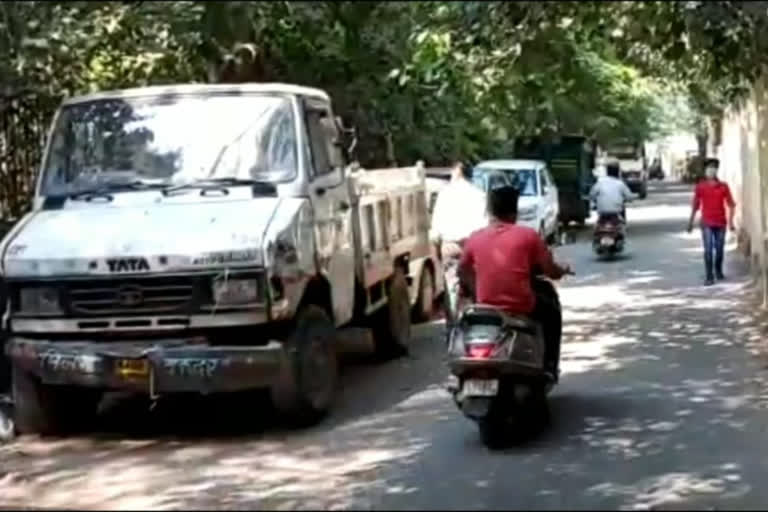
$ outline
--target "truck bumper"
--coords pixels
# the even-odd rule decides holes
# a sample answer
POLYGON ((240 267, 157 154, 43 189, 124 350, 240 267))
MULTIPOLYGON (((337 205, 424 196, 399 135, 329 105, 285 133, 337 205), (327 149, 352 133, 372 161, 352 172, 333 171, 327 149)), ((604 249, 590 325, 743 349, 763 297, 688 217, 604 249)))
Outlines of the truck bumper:
POLYGON ((55 342, 13 337, 6 344, 6 353, 17 367, 35 375, 47 384, 71 385, 105 389, 144 392, 153 396, 165 393, 190 392, 202 393, 227 392, 269 387, 279 380, 287 359, 282 343, 274 340, 263 346, 215 346, 183 339, 171 339, 135 342, 107 342, 79 341, 55 342))

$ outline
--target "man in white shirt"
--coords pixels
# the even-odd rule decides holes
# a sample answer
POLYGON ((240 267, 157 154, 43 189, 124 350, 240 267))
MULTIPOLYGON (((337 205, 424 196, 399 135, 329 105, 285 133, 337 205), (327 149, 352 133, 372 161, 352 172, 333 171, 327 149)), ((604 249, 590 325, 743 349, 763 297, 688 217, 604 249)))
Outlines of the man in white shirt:
POLYGON ((629 189, 625 183, 619 178, 619 163, 614 161, 606 163, 606 176, 599 178, 590 191, 590 199, 596 203, 596 208, 598 213, 598 217, 619 216, 626 222, 625 203, 630 201, 636 197, 629 189))
POLYGON ((432 214, 431 239, 439 245, 444 274, 446 290, 445 297, 446 318, 449 331, 457 312, 459 292, 458 266, 462 252, 462 244, 473 232, 488 225, 486 193, 468 180, 468 171, 462 162, 456 162, 453 167, 450 181, 438 194, 432 214))

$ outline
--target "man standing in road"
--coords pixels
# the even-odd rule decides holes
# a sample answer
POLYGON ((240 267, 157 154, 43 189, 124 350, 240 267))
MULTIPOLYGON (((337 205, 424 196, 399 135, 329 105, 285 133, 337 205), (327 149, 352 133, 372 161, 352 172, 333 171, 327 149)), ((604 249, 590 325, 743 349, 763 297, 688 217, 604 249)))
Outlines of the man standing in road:
POLYGON ((452 168, 451 180, 439 193, 434 206, 432 218, 431 239, 438 244, 445 278, 445 310, 448 333, 457 313, 459 293, 459 282, 457 272, 458 264, 461 257, 463 243, 473 232, 488 225, 486 210, 486 194, 470 182, 468 168, 461 162, 457 161, 452 168))
POLYGON ((725 242, 726 225, 734 232, 733 219, 735 204, 727 184, 716 179, 719 166, 719 159, 711 158, 705 161, 705 178, 696 185, 695 189, 690 218, 687 231, 692 233, 695 216, 698 210, 701 209, 701 226, 705 268, 706 272, 705 285, 712 285, 716 279, 721 280, 725 279, 723 272, 724 246, 725 242), (728 215, 726 215, 726 205, 728 209, 728 215))

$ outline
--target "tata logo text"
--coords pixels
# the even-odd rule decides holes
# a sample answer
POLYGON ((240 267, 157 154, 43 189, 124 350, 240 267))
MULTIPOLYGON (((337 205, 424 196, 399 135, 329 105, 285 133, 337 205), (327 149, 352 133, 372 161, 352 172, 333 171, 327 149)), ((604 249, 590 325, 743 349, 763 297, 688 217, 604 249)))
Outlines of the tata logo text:
POLYGON ((116 258, 106 260, 110 272, 126 272, 149 271, 150 267, 148 261, 144 258, 116 258))

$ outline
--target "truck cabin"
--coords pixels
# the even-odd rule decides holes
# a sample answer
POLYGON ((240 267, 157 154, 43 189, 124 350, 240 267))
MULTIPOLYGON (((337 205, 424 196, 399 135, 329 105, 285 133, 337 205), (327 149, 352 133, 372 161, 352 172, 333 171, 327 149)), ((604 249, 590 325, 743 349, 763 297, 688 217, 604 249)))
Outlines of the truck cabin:
POLYGON ((604 149, 604 155, 610 158, 614 158, 622 162, 645 162, 645 157, 644 144, 637 142, 622 142, 609 145, 604 149))
POLYGON ((260 186, 260 190, 291 196, 304 195, 309 181, 318 174, 341 173, 350 156, 343 139, 349 133, 332 114, 330 98, 321 90, 284 84, 245 84, 241 85, 196 85, 162 86, 98 93, 65 101, 56 116, 35 199, 68 197, 96 189, 115 186, 122 187, 162 188, 203 180, 246 180, 260 186))

